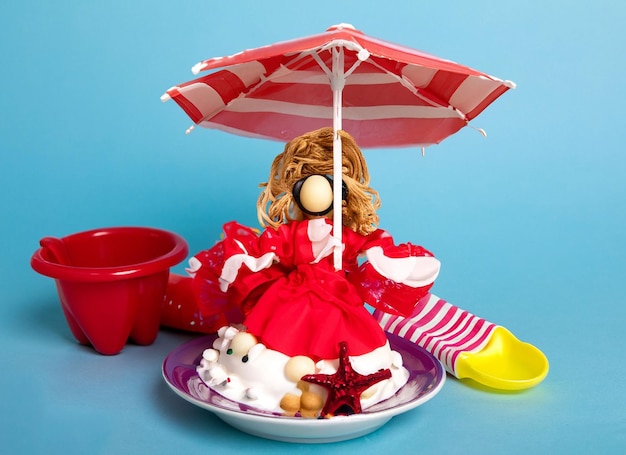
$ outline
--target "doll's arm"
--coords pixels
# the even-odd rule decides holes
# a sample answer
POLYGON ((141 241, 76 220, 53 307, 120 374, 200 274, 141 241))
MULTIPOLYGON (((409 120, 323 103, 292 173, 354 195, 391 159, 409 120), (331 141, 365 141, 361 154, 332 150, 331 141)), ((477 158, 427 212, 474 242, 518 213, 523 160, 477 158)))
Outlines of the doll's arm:
POLYGON ((268 252, 256 257, 253 252, 248 252, 244 245, 235 239, 235 244, 240 252, 235 252, 226 259, 219 278, 220 284, 220 289, 225 293, 231 284, 236 280, 239 275, 246 274, 248 271, 254 273, 267 269, 278 259, 274 252, 268 252))
POLYGON ((422 247, 408 243, 395 246, 391 237, 385 231, 378 231, 364 245, 363 250, 366 260, 357 271, 351 273, 349 279, 357 288, 362 299, 372 306, 383 311, 402 315, 410 313, 419 299, 428 293, 439 273, 440 263, 431 252, 422 247))
POLYGON ((432 284, 437 277, 440 269, 440 261, 435 258, 428 251, 421 247, 410 244, 406 244, 395 247, 389 247, 385 249, 381 246, 376 246, 371 248, 366 251, 366 255, 367 261, 378 274, 390 280, 413 288, 417 288, 432 284))
POLYGON ((285 245, 284 238, 271 228, 267 229, 260 234, 255 230, 233 222, 224 226, 225 238, 220 242, 223 246, 223 262, 217 273, 220 291, 226 294, 229 304, 238 308, 245 314, 254 306, 267 287, 285 274, 283 261, 285 245))
POLYGON ((209 269, 212 276, 216 276, 220 291, 226 293, 233 284, 249 274, 262 271, 272 266, 278 259, 279 248, 272 248, 271 242, 262 242, 257 231, 253 229, 235 222, 231 222, 224 225, 224 238, 213 248, 201 253, 190 259, 190 266, 187 270, 192 276, 204 270, 209 269))

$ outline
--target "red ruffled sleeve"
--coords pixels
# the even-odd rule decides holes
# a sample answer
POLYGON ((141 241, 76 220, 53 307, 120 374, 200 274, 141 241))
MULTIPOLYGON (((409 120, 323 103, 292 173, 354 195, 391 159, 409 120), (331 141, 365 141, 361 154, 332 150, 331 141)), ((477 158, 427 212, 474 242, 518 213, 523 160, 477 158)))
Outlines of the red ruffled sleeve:
POLYGON ((236 307, 246 314, 268 287, 277 279, 285 274, 285 267, 277 259, 285 253, 286 242, 274 229, 267 229, 261 234, 256 230, 235 222, 229 222, 223 226, 224 238, 211 248, 194 255, 196 266, 189 271, 193 274, 195 292, 198 298, 201 311, 206 316, 236 307))
POLYGON ((357 270, 348 274, 348 279, 356 288, 362 300, 373 307, 382 311, 393 314, 407 316, 411 313, 420 298, 427 294, 434 283, 439 271, 439 262, 430 251, 422 247, 409 243, 394 245, 392 237, 382 229, 366 236, 360 250, 366 257, 366 261, 361 264, 357 270))

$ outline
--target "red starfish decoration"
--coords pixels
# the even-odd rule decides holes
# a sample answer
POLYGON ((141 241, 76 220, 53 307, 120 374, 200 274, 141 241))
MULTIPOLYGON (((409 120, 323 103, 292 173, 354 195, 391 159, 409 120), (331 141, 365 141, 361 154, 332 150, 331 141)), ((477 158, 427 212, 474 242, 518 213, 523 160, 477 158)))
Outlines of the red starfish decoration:
POLYGON ((301 380, 311 383, 320 385, 327 389, 329 393, 324 406, 321 412, 321 416, 326 417, 337 415, 348 415, 357 413, 361 413, 361 407, 360 398, 361 394, 371 386, 385 379, 391 378, 391 373, 389 369, 382 369, 375 373, 368 375, 363 375, 357 372, 353 369, 348 356, 348 350, 346 341, 339 344, 340 351, 339 364, 337 372, 331 375, 325 374, 311 374, 303 376, 301 380))

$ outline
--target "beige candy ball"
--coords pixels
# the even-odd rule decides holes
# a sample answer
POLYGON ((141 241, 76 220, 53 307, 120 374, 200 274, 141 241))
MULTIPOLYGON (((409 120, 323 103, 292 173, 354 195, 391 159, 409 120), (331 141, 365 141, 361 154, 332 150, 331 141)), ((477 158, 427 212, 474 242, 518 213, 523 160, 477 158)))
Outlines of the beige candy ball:
POLYGON ((232 349, 232 354, 239 356, 245 356, 253 346, 257 344, 257 341, 255 336, 247 332, 238 332, 233 338, 228 349, 232 349))
POLYGON ((362 393, 360 397, 362 399, 366 399, 370 398, 377 392, 378 388, 378 384, 374 384, 363 392, 362 393))
POLYGON ((321 410, 324 404, 323 398, 319 395, 315 393, 311 392, 303 392, 300 398, 300 406, 302 411, 317 411, 321 410))
POLYGON ((295 414, 299 410, 300 406, 300 397, 294 394, 286 393, 282 398, 279 405, 284 411, 290 415, 295 414))
POLYGON ((315 373, 315 364, 311 358, 304 356, 295 356, 288 360, 285 366, 285 375, 288 380, 296 383, 305 375, 315 373))

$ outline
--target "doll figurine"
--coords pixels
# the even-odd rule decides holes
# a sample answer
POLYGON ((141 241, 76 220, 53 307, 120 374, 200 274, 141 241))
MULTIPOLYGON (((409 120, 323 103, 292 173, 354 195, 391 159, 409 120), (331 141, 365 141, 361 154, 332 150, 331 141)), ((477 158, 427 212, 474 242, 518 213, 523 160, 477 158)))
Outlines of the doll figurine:
POLYGON ((410 243, 395 245, 390 235, 377 227, 378 221, 376 210, 380 205, 378 193, 369 186, 370 179, 366 163, 359 147, 348 133, 341 131, 343 180, 342 185, 342 270, 336 271, 333 264, 333 252, 337 245, 332 233, 332 180, 333 128, 324 128, 293 139, 273 161, 268 181, 262 184, 257 206, 259 221, 264 228, 262 233, 232 221, 224 226, 224 237, 214 246, 191 257, 187 271, 192 278, 173 275, 162 321, 164 326, 209 333, 228 323, 240 323, 267 347, 290 356, 306 355, 315 360, 339 358, 339 342, 348 342, 351 356, 365 354, 382 346, 387 342, 385 333, 363 304, 395 315, 409 315, 418 301, 427 294, 439 272, 440 263, 428 250, 410 243))
MULTIPOLYGON (((293 139, 275 159, 267 182, 263 183, 257 206, 259 221, 264 228, 263 232, 231 222, 224 225, 224 238, 209 249, 197 254, 189 260, 189 277, 171 275, 162 321, 165 327, 208 333, 215 332, 223 326, 238 324, 261 345, 290 358, 306 356, 314 361, 340 358, 341 350, 348 346, 351 358, 389 348, 385 332, 390 332, 410 340, 428 351, 441 361, 447 371, 458 378, 471 378, 487 386, 499 389, 524 389, 540 383, 548 373, 548 360, 538 348, 517 339, 510 331, 451 304, 429 292, 439 272, 440 263, 428 250, 410 243, 395 245, 390 235, 377 227, 380 202, 377 192, 369 186, 369 175, 363 155, 352 137, 342 130, 342 241, 340 246, 332 235, 333 191, 333 129, 324 128, 293 139), (334 270, 333 251, 342 247, 342 270, 334 270), (374 307, 372 315, 364 305, 374 307)), ((401 386, 403 380, 396 378, 394 385, 387 394, 401 386)))

